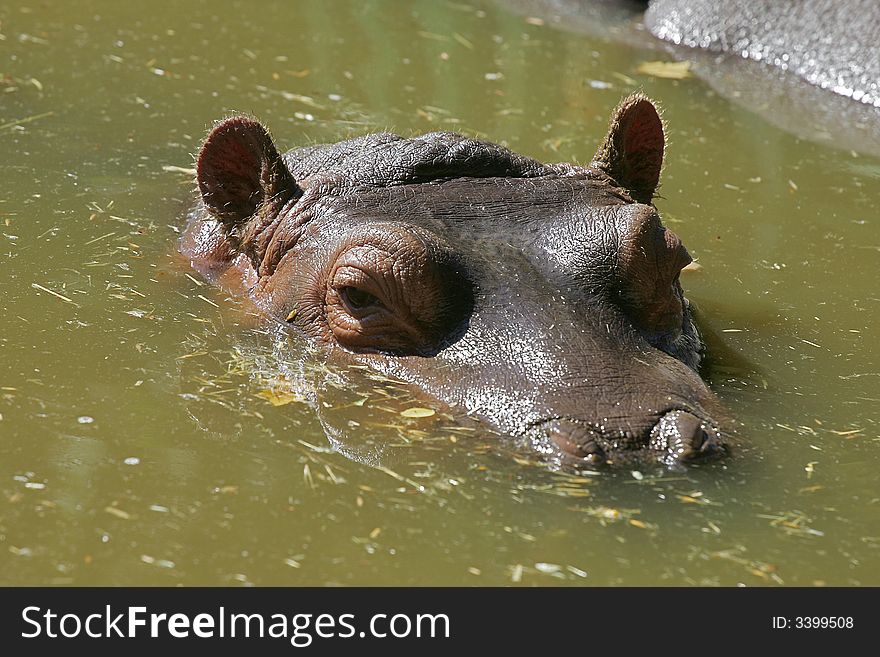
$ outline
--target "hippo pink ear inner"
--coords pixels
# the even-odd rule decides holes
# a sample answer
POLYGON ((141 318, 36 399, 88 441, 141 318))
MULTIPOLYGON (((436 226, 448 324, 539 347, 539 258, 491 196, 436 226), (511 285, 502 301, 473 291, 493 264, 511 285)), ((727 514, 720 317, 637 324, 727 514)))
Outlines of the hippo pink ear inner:
POLYGON ((258 122, 243 116, 235 116, 221 122, 210 133, 199 152, 196 168, 197 183, 206 207, 229 231, 239 228, 268 203, 287 199, 298 191, 295 181, 283 161, 265 127, 258 122))
POLYGON ((608 133, 594 156, 593 166, 602 169, 620 185, 629 192, 633 199, 641 203, 650 204, 659 184, 665 145, 665 136, 662 122, 655 106, 646 96, 636 93, 625 98, 616 109, 612 117, 608 133))

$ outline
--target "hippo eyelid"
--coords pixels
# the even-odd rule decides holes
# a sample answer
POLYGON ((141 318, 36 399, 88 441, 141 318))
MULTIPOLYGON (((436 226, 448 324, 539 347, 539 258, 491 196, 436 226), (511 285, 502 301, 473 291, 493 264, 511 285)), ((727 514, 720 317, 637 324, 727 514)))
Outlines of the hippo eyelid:
POLYGON ((340 298, 346 306, 349 311, 361 311, 373 307, 386 308, 377 296, 363 289, 353 286, 343 286, 338 291, 340 298))

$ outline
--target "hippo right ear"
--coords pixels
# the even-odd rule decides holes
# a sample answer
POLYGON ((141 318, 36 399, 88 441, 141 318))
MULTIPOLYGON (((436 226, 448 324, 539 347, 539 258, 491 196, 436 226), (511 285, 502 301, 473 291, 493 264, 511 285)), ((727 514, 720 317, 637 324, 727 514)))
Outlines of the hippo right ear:
POLYGON ((197 182, 206 209, 223 224, 229 234, 236 234, 256 214, 267 207, 277 209, 292 196, 301 193, 265 127, 258 122, 243 116, 235 116, 222 121, 211 132, 200 149, 196 167, 197 182))
POLYGON ((665 139, 663 124, 652 101, 639 92, 625 98, 618 106, 613 115, 607 136, 595 155, 592 165, 606 172, 612 179, 629 192, 633 199, 641 203, 650 204, 658 186, 664 153, 665 139))

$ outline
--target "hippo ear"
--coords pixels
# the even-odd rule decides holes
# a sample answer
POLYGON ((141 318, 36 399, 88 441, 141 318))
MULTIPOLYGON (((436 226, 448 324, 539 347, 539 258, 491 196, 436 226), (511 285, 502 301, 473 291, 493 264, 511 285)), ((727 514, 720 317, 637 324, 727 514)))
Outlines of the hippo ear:
POLYGON ((221 122, 210 133, 202 146, 197 159, 196 174, 199 189, 205 205, 210 212, 230 231, 239 227, 266 205, 271 204, 277 207, 299 191, 294 179, 274 145, 265 127, 253 120, 242 116, 235 116, 221 122))
POLYGON ((663 159, 665 140, 663 125, 655 105, 644 95, 637 93, 625 98, 616 109, 613 115, 607 136, 594 157, 593 166, 603 170, 631 194, 633 199, 641 203, 650 204, 658 186, 663 159))

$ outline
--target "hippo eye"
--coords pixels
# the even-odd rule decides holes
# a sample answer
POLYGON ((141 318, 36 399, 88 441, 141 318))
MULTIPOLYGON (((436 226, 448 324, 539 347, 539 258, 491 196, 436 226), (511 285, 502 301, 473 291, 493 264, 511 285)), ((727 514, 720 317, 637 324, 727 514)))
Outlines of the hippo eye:
POLYGON ((436 237, 426 232, 414 233, 412 228, 388 224, 379 229, 371 225, 349 233, 329 270, 324 292, 323 315, 333 341, 348 351, 363 353, 381 353, 398 356, 422 355, 433 353, 457 337, 472 307, 472 290, 460 270, 460 264, 436 237))
POLYGON ((361 310, 373 306, 383 306, 378 298, 374 295, 359 288, 351 286, 344 286, 339 293, 341 298, 347 307, 352 310, 361 310))

